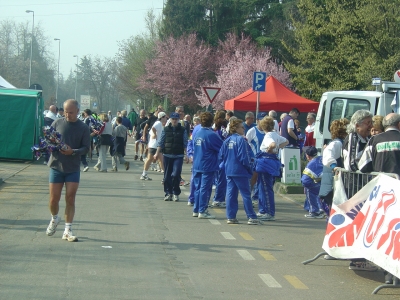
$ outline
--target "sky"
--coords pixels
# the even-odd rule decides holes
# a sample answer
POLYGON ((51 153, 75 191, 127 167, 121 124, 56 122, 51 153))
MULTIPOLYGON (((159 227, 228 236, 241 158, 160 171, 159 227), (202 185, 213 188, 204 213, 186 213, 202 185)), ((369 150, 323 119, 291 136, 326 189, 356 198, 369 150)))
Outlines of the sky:
POLYGON ((58 58, 59 42, 54 40, 54 38, 60 39, 60 72, 66 78, 71 70, 75 70, 76 54, 79 58, 88 55, 106 57, 114 57, 118 50, 118 42, 146 31, 144 18, 148 10, 153 8, 156 15, 162 14, 163 0, 0 0, 0 20, 13 20, 18 23, 28 21, 31 29, 33 18, 33 13, 26 13, 26 9, 34 11, 34 22, 35 28, 39 23, 49 40, 49 51, 54 54, 55 62, 58 58))

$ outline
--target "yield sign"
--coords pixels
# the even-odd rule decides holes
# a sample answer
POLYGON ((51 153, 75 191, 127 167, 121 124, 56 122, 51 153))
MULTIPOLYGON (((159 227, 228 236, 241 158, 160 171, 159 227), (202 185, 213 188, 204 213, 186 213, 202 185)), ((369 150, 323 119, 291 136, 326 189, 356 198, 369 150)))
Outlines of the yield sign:
POLYGON ((206 95, 210 102, 211 103, 212 103, 218 94, 220 92, 221 88, 211 87, 203 87, 203 89, 206 95))

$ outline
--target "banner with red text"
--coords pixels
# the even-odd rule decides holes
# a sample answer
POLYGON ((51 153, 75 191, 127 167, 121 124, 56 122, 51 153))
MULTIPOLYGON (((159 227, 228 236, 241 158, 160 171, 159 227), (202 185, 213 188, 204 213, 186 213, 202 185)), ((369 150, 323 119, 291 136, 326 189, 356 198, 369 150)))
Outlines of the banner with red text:
POLYGON ((400 200, 396 197, 400 197, 400 181, 386 175, 380 174, 363 187, 359 192, 346 202, 337 205, 333 204, 330 217, 328 221, 325 238, 323 244, 323 249, 332 256, 341 259, 364 258, 372 262, 398 277, 400 277, 400 200))

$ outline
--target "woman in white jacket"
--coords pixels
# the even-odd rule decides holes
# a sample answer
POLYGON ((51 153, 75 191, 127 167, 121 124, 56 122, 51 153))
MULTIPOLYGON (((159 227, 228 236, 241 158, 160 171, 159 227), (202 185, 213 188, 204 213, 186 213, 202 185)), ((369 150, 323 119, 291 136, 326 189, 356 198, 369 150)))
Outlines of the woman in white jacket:
POLYGON ((100 145, 99 152, 99 156, 97 164, 94 167, 94 169, 100 172, 107 172, 107 164, 106 159, 107 153, 111 144, 113 143, 111 142, 112 136, 112 125, 109 121, 109 117, 105 114, 101 114, 100 116, 100 120, 104 123, 104 129, 100 132, 99 139, 100 145))

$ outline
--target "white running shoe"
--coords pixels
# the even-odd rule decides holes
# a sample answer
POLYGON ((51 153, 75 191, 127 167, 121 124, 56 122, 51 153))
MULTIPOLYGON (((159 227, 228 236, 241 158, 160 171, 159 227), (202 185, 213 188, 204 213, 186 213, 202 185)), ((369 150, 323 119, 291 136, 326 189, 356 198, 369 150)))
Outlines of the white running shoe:
POLYGON ((207 210, 202 213, 199 213, 198 216, 199 219, 215 219, 215 216, 210 214, 209 213, 207 210))
POLYGON ((59 216, 57 216, 57 217, 54 221, 53 219, 51 220, 49 225, 46 231, 46 234, 49 236, 53 236, 56 231, 57 225, 59 224, 60 220, 61 220, 59 216))
POLYGON ((73 242, 78 241, 78 238, 77 237, 73 235, 72 231, 71 230, 67 232, 65 232, 63 233, 62 240, 67 240, 69 242, 73 242))
POLYGON ((173 201, 178 202, 179 200, 179 196, 177 195, 173 195, 173 198, 172 196, 173 201))
POLYGON ((89 167, 87 165, 85 168, 84 166, 83 172, 87 172, 89 169, 89 167))

